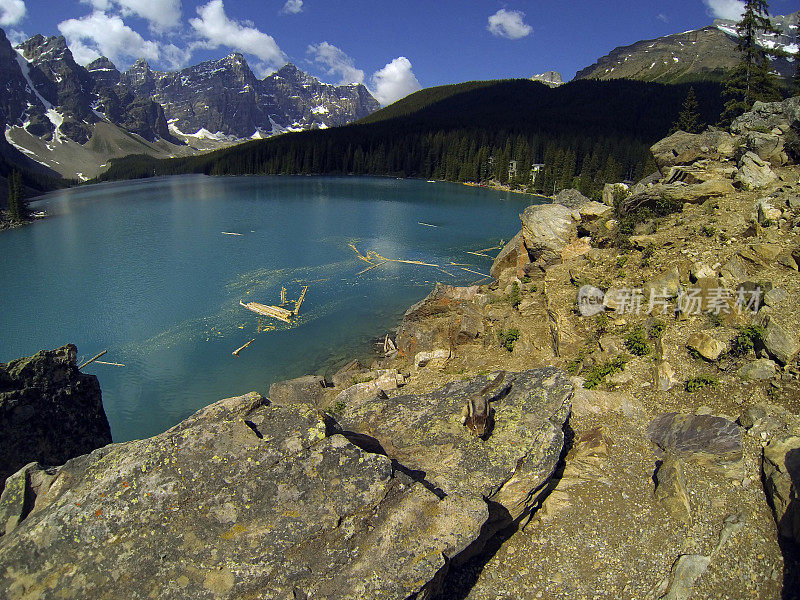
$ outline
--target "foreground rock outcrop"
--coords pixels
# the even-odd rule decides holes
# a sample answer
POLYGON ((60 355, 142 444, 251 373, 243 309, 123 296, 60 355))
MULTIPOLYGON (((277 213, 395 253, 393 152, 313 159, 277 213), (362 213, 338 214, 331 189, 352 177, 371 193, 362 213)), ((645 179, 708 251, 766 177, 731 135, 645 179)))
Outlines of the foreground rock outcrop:
POLYGON ((48 466, 61 465, 71 458, 87 453, 112 442, 110 428, 103 408, 99 383, 95 376, 81 373, 76 366, 76 347, 71 344, 55 350, 43 352, 0 365, 0 463, 0 491, 7 477, 28 463, 36 461, 48 466))
POLYGON ((366 437, 378 443, 380 448, 406 468, 424 474, 425 480, 446 495, 474 495, 488 499, 495 512, 496 528, 507 525, 529 512, 537 503, 545 485, 554 473, 564 444, 564 429, 570 412, 573 386, 563 372, 551 367, 514 374, 502 372, 468 381, 454 382, 440 390, 424 395, 402 395, 390 398, 376 397, 357 404, 344 405, 341 415, 336 415, 337 429, 356 440, 366 437), (483 395, 489 399, 494 413, 494 423, 485 439, 467 435, 461 420, 461 411, 470 398, 483 395))
POLYGON ((6 534, 0 538, 0 586, 14 597, 249 598, 433 598, 452 564, 477 552, 500 523, 509 524, 509 511, 520 517, 554 472, 563 447, 562 428, 569 414, 572 384, 554 368, 508 376, 490 398, 495 408, 495 428, 486 442, 474 437, 460 424, 461 404, 487 387, 485 378, 425 396, 406 396, 391 405, 369 402, 348 408, 340 423, 348 423, 357 445, 330 429, 322 412, 305 403, 271 404, 256 394, 218 401, 158 437, 106 446, 52 469, 32 463, 11 477, 0 502, 0 515, 7 519, 6 534))

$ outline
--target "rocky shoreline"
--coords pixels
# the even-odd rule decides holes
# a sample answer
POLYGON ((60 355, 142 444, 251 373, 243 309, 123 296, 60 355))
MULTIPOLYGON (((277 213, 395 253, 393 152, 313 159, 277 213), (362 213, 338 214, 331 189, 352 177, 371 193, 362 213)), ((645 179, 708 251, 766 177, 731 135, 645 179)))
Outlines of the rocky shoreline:
MULTIPOLYGON (((607 185, 603 203, 589 201, 573 190, 560 194, 552 204, 530 206, 521 216, 521 231, 495 259, 490 285, 461 288, 440 285, 407 312, 383 355, 366 368, 354 361, 331 377, 313 375, 272 385, 268 400, 256 394, 221 400, 154 438, 78 451, 65 463, 33 455, 8 478, 0 503, 0 582, 13 598, 90 597, 499 599, 503 598, 796 598, 800 589, 800 339, 800 165, 800 97, 780 103, 758 104, 727 132, 677 133, 652 147, 660 172, 634 186, 607 185), (488 426, 473 433, 465 424, 483 411, 488 426)), ((0 367, 0 406, 20 407, 42 380, 5 377, 0 367)), ((75 378, 58 379, 64 399, 74 394, 75 378)))

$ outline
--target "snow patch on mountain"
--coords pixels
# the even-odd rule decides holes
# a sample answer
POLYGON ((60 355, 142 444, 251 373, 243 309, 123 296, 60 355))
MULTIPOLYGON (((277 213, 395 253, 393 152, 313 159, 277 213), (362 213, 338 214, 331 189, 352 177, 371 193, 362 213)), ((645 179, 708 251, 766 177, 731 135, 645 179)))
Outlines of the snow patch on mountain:
POLYGON ((19 63, 20 70, 27 84, 28 88, 39 100, 42 103, 46 110, 52 109, 53 105, 42 96, 36 88, 30 76, 30 61, 27 60, 22 52, 18 49, 16 49, 16 58, 18 65, 19 63))

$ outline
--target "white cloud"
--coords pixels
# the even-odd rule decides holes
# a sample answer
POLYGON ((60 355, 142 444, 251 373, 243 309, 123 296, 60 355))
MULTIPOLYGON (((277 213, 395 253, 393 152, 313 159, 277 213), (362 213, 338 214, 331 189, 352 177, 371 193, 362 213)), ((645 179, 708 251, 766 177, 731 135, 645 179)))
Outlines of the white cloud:
POLYGON ((284 6, 281 11, 281 14, 297 14, 302 11, 303 7, 303 0, 287 0, 284 6))
POLYGON ((664 23, 670 23, 670 17, 663 13, 659 13, 658 15, 657 13, 657 19, 664 23))
POLYGON ((180 70, 188 65, 193 52, 191 48, 180 48, 172 44, 161 45, 161 53, 162 63, 170 70, 180 70))
POLYGON ((85 4, 90 4, 94 9, 106 12, 115 7, 119 9, 123 17, 135 15, 148 21, 152 30, 159 32, 179 27, 181 18, 181 0, 80 0, 85 4))
POLYGON ((401 56, 388 63, 385 67, 375 72, 372 77, 372 85, 374 89, 370 91, 382 106, 386 106, 418 90, 422 87, 413 72, 411 62, 405 57, 401 56))
POLYGON ((337 47, 327 42, 323 42, 318 44, 308 46, 307 52, 315 62, 326 67, 328 75, 340 75, 341 79, 339 83, 341 85, 351 83, 363 83, 364 79, 364 71, 356 68, 353 59, 337 47))
POLYGON ((0 26, 8 26, 15 25, 23 19, 26 13, 26 7, 23 0, 0 0, 0 26))
POLYGON ((262 71, 273 66, 281 66, 287 62, 286 56, 281 50, 273 38, 255 28, 250 24, 229 19, 225 13, 223 0, 212 0, 206 4, 196 8, 199 18, 190 19, 190 24, 201 38, 198 46, 210 49, 215 49, 222 46, 256 56, 262 61, 262 71))
POLYGON ((532 31, 532 27, 523 22, 525 14, 521 11, 501 9, 488 18, 488 24, 487 29, 494 35, 511 39, 519 39, 528 36, 532 31))
POLYGON ((118 65, 130 64, 130 59, 144 58, 153 61, 158 61, 160 57, 159 45, 155 42, 146 40, 139 34, 126 25, 119 16, 111 16, 95 10, 92 14, 79 19, 70 19, 59 23, 58 28, 65 37, 76 61, 80 64, 87 64, 102 55, 107 57, 118 65))
POLYGON ((278 69, 271 65, 266 63, 259 63, 255 64, 249 63, 249 65, 254 74, 260 79, 263 79, 276 72, 278 69))
POLYGON ((703 0, 708 9, 708 13, 716 18, 719 18, 739 21, 743 15, 744 9, 744 2, 737 0, 703 0))
POLYGON ((16 46, 31 38, 28 34, 20 30, 12 29, 6 32, 7 37, 10 42, 12 46, 16 46))

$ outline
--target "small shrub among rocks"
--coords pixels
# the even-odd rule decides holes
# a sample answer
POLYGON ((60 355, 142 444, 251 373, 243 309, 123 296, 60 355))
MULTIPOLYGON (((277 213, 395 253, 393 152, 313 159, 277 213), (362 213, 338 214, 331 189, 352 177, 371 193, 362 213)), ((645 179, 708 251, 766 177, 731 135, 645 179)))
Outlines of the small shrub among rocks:
POLYGON ((652 348, 648 341, 648 337, 643 327, 637 327, 630 331, 625 340, 625 344, 628 350, 635 356, 644 356, 648 354, 652 351, 652 348))

